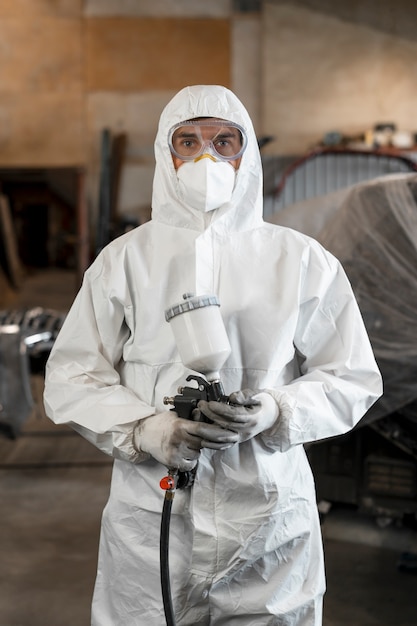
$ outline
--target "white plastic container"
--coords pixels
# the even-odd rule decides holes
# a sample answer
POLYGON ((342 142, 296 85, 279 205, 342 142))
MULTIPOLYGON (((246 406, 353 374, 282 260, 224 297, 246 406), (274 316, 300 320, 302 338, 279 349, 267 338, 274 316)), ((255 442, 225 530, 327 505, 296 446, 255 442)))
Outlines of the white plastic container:
POLYGON ((165 318, 171 325, 182 362, 186 367, 204 375, 209 382, 219 379, 219 371, 230 354, 231 349, 220 311, 220 304, 217 296, 211 295, 194 296, 193 294, 183 294, 184 301, 171 307, 165 311, 165 318))

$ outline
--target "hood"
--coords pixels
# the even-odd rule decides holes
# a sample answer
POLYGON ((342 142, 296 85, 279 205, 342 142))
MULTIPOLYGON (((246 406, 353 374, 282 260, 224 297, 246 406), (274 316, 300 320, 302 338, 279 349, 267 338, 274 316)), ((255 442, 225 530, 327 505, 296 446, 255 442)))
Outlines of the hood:
POLYGON ((171 100, 162 112, 155 142, 156 165, 154 178, 152 200, 152 220, 176 227, 186 228, 201 232, 211 227, 220 232, 248 230, 261 224, 263 220, 262 169, 260 154, 256 137, 251 120, 245 108, 236 96, 226 87, 199 85, 184 88, 171 100), (174 124, 197 117, 216 117, 240 124, 247 133, 248 143, 241 160, 231 201, 214 211, 203 213, 183 203, 177 194, 177 177, 168 144, 168 132, 174 124))

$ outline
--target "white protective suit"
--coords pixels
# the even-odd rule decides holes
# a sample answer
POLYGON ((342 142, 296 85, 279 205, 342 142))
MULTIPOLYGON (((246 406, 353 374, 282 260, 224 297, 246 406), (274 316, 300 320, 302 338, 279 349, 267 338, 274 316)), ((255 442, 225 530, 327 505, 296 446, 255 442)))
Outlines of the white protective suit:
POLYGON ((164 320, 164 310, 181 300, 184 293, 218 294, 232 352, 220 374, 227 394, 246 387, 255 390, 267 388, 280 405, 280 416, 273 429, 226 450, 202 450, 193 487, 177 491, 172 508, 170 551, 171 587, 178 626, 320 625, 325 582, 321 540, 313 478, 302 444, 344 433, 353 427, 381 393, 381 379, 351 287, 338 261, 315 241, 295 231, 262 222, 262 167, 256 137, 248 114, 234 94, 221 86, 197 86, 182 89, 163 111, 155 144, 156 160, 151 221, 118 238, 107 246, 85 273, 84 282, 57 339, 47 365, 45 404, 48 415, 57 423, 67 423, 115 459, 110 496, 103 515, 98 570, 93 605, 93 626, 160 626, 165 624, 159 577, 159 530, 164 494, 158 486, 167 469, 146 455, 137 453, 132 444, 132 432, 137 420, 166 410, 162 397, 175 394, 190 372, 181 363, 169 323, 164 320), (204 214, 181 204, 177 195, 177 179, 167 141, 168 131, 177 122, 208 115, 239 123, 248 133, 248 145, 241 162, 231 203, 204 214))

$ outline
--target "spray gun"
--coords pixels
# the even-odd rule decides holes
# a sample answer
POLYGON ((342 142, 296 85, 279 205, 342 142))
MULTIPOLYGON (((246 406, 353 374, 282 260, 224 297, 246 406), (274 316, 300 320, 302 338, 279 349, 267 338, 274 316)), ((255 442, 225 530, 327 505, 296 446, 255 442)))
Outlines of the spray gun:
MULTIPOLYGON (((229 398, 225 395, 219 372, 231 352, 231 348, 220 312, 220 304, 218 298, 213 295, 196 296, 187 293, 183 295, 183 301, 165 310, 165 318, 171 325, 179 353, 184 366, 202 375, 191 374, 186 378, 187 382, 194 381, 198 386, 181 386, 174 397, 165 397, 163 401, 165 405, 173 405, 173 410, 182 418, 193 419, 193 414, 200 400, 227 402, 229 398)), ((160 486, 165 492, 165 496, 161 522, 160 553, 161 584, 165 615, 167 626, 175 626, 175 620, 171 597, 168 559, 170 514, 176 489, 189 487, 193 484, 195 472, 180 472, 174 468, 169 468, 168 473, 160 482, 160 486)))
MULTIPOLYGON (((165 397, 163 401, 165 405, 173 405, 173 410, 181 417, 187 419, 193 419, 193 412, 197 407, 200 400, 227 402, 222 383, 220 379, 219 371, 231 352, 231 348, 220 312, 220 304, 216 295, 195 296, 187 292, 183 297, 183 301, 168 308, 165 312, 165 318, 171 325, 182 362, 186 367, 205 376, 191 374, 186 378, 186 382, 195 381, 198 386, 183 386, 178 389, 178 393, 172 397, 165 397)), ((176 488, 190 487, 193 481, 194 472, 178 472, 176 476, 176 488)), ((175 473, 170 469, 171 479, 167 482, 172 483, 175 473)))
POLYGON ((197 383, 197 387, 185 386, 179 388, 177 395, 170 397, 165 397, 163 401, 165 405, 173 405, 174 409, 178 416, 187 419, 192 419, 194 409, 196 409, 200 400, 215 401, 224 402, 228 400, 224 393, 223 386, 220 380, 214 380, 210 382, 200 376, 191 374, 186 379, 187 383, 192 380, 197 383))
MULTIPOLYGON (((219 379, 210 382, 200 376, 191 374, 186 378, 186 382, 195 381, 198 387, 192 386, 183 386, 178 389, 178 393, 174 396, 170 397, 164 397, 163 401, 165 405, 173 405, 172 410, 176 412, 179 417, 186 419, 193 420, 193 411, 198 408, 198 404, 200 400, 224 402, 228 402, 228 397, 224 393, 223 385, 219 379)), ((178 472, 180 471, 169 469, 169 476, 176 477, 176 488, 183 488, 190 487, 194 480, 195 470, 178 472)), ((204 421, 210 421, 204 415, 200 413, 200 418, 204 421)), ((160 486, 164 489, 167 483, 162 482, 160 486)))

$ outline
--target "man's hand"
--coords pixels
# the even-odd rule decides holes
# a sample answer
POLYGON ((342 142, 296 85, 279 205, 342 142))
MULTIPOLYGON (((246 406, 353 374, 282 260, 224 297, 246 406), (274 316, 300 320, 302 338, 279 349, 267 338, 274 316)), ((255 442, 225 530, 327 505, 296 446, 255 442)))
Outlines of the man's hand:
POLYGON ((148 453, 159 462, 169 468, 177 468, 181 471, 188 471, 194 468, 199 458, 201 448, 208 448, 216 450, 220 450, 228 448, 239 440, 238 435, 215 424, 208 424, 204 422, 197 422, 181 418, 173 411, 166 411, 140 420, 134 430, 134 444, 137 450, 148 453))
POLYGON ((229 404, 212 401, 208 402, 203 400, 198 403, 198 409, 213 422, 221 427, 237 434, 239 443, 243 442, 272 427, 278 418, 279 410, 277 403, 269 393, 250 390, 246 389, 231 394, 229 397, 229 404))

